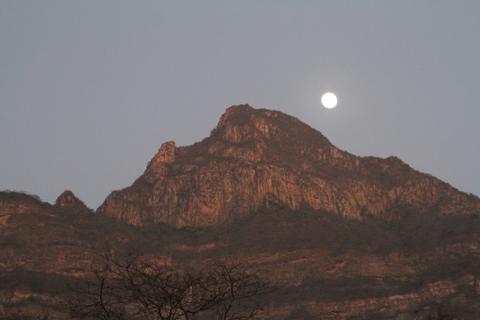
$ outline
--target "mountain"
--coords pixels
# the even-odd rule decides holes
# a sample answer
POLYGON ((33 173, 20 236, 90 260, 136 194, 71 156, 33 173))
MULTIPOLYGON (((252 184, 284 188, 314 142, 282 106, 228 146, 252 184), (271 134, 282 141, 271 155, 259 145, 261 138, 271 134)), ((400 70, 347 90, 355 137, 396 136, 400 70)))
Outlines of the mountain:
POLYGON ((72 211, 72 210, 81 211, 91 211, 81 200, 77 198, 71 190, 66 190, 60 194, 57 198, 55 202, 56 207, 72 211))
POLYGON ((397 158, 358 157, 336 148, 320 133, 297 119, 283 113, 241 105, 228 108, 209 137, 191 146, 177 147, 174 142, 164 142, 143 173, 130 187, 112 192, 96 212, 89 209, 70 191, 64 191, 52 205, 28 194, 8 191, 0 192, 0 317, 18 310, 35 315, 47 311, 53 320, 70 318, 63 304, 74 284, 91 276, 91 267, 99 264, 101 253, 134 254, 146 259, 175 267, 199 268, 215 260, 240 262, 247 265, 272 284, 273 289, 259 319, 277 320, 290 319, 364 320, 371 319, 411 320, 451 319, 475 320, 480 318, 480 203, 477 197, 463 193, 433 177, 414 170, 397 158))
POLYGON ((119 191, 112 192, 98 209, 98 212, 137 226, 165 223, 177 227, 194 227, 219 225, 248 215, 277 203, 293 210, 304 208, 332 213, 351 219, 361 220, 373 216, 388 220, 395 219, 406 213, 451 215, 472 213, 480 210, 480 199, 466 194, 431 176, 416 171, 397 158, 358 157, 337 148, 319 132, 295 118, 280 112, 263 109, 256 109, 247 105, 239 105, 228 108, 209 137, 191 146, 177 147, 173 141, 164 143, 148 165, 145 171, 131 186, 119 191))

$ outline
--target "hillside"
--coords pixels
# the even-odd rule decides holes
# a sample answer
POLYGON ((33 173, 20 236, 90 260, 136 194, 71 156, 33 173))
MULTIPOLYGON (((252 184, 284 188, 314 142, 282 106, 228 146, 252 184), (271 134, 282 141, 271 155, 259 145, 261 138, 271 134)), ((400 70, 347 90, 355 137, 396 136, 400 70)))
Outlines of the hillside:
POLYGON ((172 142, 164 143, 143 174, 129 187, 112 193, 97 211, 90 210, 69 190, 60 195, 54 205, 30 195, 16 192, 0 192, 0 316, 17 309, 36 314, 48 312, 52 319, 69 319, 63 303, 74 284, 89 277, 91 268, 100 262, 99 256, 107 251, 120 255, 133 253, 153 262, 178 267, 199 267, 211 261, 233 261, 248 265, 271 284, 273 288, 259 319, 380 319, 412 320, 429 319, 478 319, 480 315, 479 293, 480 241, 480 202, 478 198, 461 192, 434 177, 416 171, 397 158, 358 157, 336 148, 320 133, 297 119, 283 113, 244 106, 229 107, 209 137, 191 146, 178 147, 172 142))

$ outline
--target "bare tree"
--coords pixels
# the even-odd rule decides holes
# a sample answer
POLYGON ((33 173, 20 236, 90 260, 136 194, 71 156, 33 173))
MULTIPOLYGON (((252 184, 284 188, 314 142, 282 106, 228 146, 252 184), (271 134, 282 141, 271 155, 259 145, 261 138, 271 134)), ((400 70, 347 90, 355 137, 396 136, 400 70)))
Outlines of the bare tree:
POLYGON ((211 264, 201 270, 180 269, 151 263, 132 258, 119 261, 106 254, 101 266, 93 270, 91 279, 76 288, 73 296, 69 303, 72 316, 78 319, 123 320, 145 319, 150 320, 193 320, 197 319, 238 320, 254 319, 257 313, 261 308, 258 298, 267 292, 268 285, 256 274, 243 265, 219 263, 211 264))
POLYGON ((238 264, 217 264, 211 269, 214 274, 214 278, 217 280, 216 287, 221 294, 221 296, 215 308, 218 320, 236 320, 253 319, 261 308, 257 300, 258 296, 267 292, 267 287, 266 283, 261 281, 255 273, 251 273, 244 265, 238 264))

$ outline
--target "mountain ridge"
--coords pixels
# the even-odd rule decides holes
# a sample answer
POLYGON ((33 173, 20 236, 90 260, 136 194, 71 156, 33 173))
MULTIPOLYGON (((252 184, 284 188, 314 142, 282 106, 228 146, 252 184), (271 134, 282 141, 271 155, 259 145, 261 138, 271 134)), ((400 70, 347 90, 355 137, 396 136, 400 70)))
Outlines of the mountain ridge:
POLYGON ((359 157, 335 147, 323 134, 296 118, 278 111, 254 108, 248 105, 238 105, 227 108, 216 126, 206 138, 189 146, 177 147, 173 141, 164 142, 157 153, 148 164, 146 170, 131 186, 111 193, 96 211, 134 225, 144 225, 164 223, 178 227, 195 227, 221 224, 268 206, 270 202, 278 202, 292 209, 308 207, 314 210, 323 210, 354 219, 361 219, 366 216, 382 216, 386 219, 395 218, 408 207, 420 213, 435 212, 442 215, 472 213, 480 210, 480 199, 463 193, 433 176, 416 171, 398 158, 359 157))

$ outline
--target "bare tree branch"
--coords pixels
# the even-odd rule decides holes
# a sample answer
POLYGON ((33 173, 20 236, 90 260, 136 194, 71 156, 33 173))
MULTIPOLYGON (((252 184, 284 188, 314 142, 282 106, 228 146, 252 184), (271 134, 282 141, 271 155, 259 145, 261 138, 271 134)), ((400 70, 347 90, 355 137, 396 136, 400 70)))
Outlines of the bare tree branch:
POLYGON ((137 319, 158 320, 194 320, 198 319, 237 320, 243 320, 254 319, 261 307, 257 300, 259 296, 268 292, 268 285, 259 278, 257 274, 242 265, 236 264, 214 263, 201 270, 189 270, 153 264, 134 257, 130 257, 120 260, 106 254, 101 265, 92 271, 92 278, 74 290, 74 295, 69 304, 72 316, 78 319, 123 320, 137 319))

